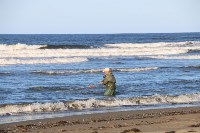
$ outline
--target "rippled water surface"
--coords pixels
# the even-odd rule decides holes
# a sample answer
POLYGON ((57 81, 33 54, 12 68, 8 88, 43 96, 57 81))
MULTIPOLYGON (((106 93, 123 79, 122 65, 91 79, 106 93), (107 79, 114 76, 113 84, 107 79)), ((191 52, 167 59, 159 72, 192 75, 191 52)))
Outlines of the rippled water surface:
POLYGON ((24 120, 31 119, 29 115, 38 115, 34 118, 42 118, 42 116, 52 117, 59 114, 63 115, 79 113, 89 110, 89 112, 98 111, 122 110, 144 108, 157 108, 169 106, 171 107, 199 105, 200 99, 200 33, 171 33, 166 34, 121 34, 99 35, 0 35, 0 111, 1 123, 24 120), (102 96, 105 90, 104 86, 97 84, 102 80, 103 74, 102 70, 106 67, 111 67, 117 80, 117 96, 109 97, 102 96), (91 88, 88 86, 95 86, 91 88))

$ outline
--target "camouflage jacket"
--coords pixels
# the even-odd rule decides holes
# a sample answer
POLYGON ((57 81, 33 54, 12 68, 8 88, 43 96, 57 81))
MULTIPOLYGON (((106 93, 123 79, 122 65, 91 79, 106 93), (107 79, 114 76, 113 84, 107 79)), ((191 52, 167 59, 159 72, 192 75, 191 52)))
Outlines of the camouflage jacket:
POLYGON ((116 85, 114 84, 116 84, 116 80, 113 74, 111 73, 104 75, 102 82, 103 82, 103 83, 106 87, 106 89, 114 89, 115 90, 116 89, 116 85))

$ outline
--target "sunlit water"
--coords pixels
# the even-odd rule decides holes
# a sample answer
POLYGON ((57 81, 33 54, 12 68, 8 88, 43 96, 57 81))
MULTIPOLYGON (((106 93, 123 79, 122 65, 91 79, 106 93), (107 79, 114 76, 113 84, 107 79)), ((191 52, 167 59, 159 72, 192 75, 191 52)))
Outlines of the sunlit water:
POLYGON ((177 33, 175 34, 124 34, 102 35, 0 35, 0 123, 59 116, 72 115, 85 113, 104 112, 122 110, 130 110, 154 108, 174 107, 199 105, 200 99, 200 39, 200 33, 177 33), (109 97, 102 96, 105 90, 104 86, 97 84, 102 80, 103 74, 102 70, 106 67, 111 67, 117 80, 117 96, 109 97), (91 89, 91 85, 96 87, 91 89))

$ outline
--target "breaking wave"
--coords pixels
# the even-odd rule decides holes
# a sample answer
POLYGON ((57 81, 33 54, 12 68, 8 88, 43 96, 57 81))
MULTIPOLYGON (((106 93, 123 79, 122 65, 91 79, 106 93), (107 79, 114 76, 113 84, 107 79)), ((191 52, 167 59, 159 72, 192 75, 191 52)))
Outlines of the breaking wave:
POLYGON ((13 74, 9 72, 0 72, 0 76, 4 76, 11 75, 13 74))
POLYGON ((94 48, 92 46, 82 45, 45 45, 47 46, 42 46, 38 49, 85 49, 94 48))
POLYGON ((30 49, 28 50, 33 49, 82 49, 93 48, 93 46, 83 45, 30 45, 18 43, 19 44, 10 45, 4 44, 0 44, 0 50, 22 50, 26 49, 26 50, 30 49))
POLYGON ((188 50, 188 53, 191 54, 200 54, 200 49, 196 49, 192 50, 188 50))
POLYGON ((18 44, 14 45, 0 45, 1 57, 7 58, 12 57, 20 58, 23 57, 59 57, 82 56, 80 57, 90 56, 94 57, 98 56, 149 56, 170 55, 186 53, 189 51, 194 50, 200 49, 200 42, 195 42, 189 43, 185 42, 173 43, 165 43, 161 42, 159 43, 155 43, 135 44, 106 44, 104 45, 105 47, 89 49, 57 49, 60 47, 64 47, 66 46, 62 46, 34 45, 18 44))
POLYGON ((200 59, 200 53, 199 55, 200 47, 200 42, 161 42, 157 43, 147 43, 139 44, 141 43, 131 44, 127 43, 123 44, 106 44, 102 47, 96 48, 91 48, 90 46, 78 45, 40 45, 34 45, 18 44, 12 45, 0 44, 0 66, 10 65, 15 64, 37 64, 66 63, 87 61, 86 57, 87 58, 92 57, 99 57, 132 56, 142 58, 170 59, 200 59))
POLYGON ((158 56, 145 56, 146 58, 153 59, 180 59, 187 60, 191 59, 198 60, 200 59, 200 55, 170 55, 172 56, 164 55, 160 55, 158 56))
POLYGON ((76 57, 72 58, 52 58, 36 59, 0 59, 0 66, 3 65, 1 66, 5 65, 9 65, 22 64, 24 65, 25 64, 55 64, 60 63, 58 64, 72 63, 83 62, 88 61, 88 59, 83 57, 76 57))
MULTIPOLYGON (((74 74, 89 73, 102 73, 103 69, 85 69, 83 70, 54 70, 56 71, 51 70, 47 71, 49 70, 32 71, 33 74, 37 74, 52 75, 68 74, 74 74)), ((149 68, 113 68, 112 71, 115 72, 140 72, 145 71, 156 70, 159 68, 155 67, 151 67, 149 68)))
POLYGON ((4 44, 0 44, 0 51, 6 50, 10 50, 14 52, 14 50, 32 50, 30 49, 34 50, 32 49, 38 49, 47 45, 30 45, 18 43, 19 44, 10 45, 4 44))
POLYGON ((127 98, 119 98, 99 99, 93 99, 95 98, 85 100, 67 101, 63 102, 47 103, 33 103, 27 104, 29 103, 23 104, 16 104, 4 105, 0 105, 0 115, 9 115, 21 113, 45 112, 55 112, 71 110, 79 110, 90 109, 106 107, 110 107, 131 106, 152 105, 173 104, 183 104, 196 103, 200 102, 200 93, 196 93, 194 94, 189 94, 174 96, 169 96, 157 95, 145 97, 127 98))

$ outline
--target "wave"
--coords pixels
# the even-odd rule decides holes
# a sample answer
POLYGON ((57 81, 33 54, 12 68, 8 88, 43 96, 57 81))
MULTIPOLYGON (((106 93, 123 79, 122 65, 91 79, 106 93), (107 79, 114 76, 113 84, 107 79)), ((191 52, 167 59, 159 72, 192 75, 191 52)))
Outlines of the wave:
POLYGON ((196 66, 189 66, 181 67, 179 68, 188 69, 186 68, 193 69, 200 69, 200 66, 198 65, 196 66))
POLYGON ((70 44, 69 47, 73 47, 75 48, 69 49, 62 49, 68 46, 44 45, 30 45, 22 44, 10 45, 0 44, 0 66, 12 64, 24 64, 43 63, 41 62, 48 63, 58 63, 69 62, 64 59, 67 58, 72 58, 76 57, 78 58, 111 57, 122 56, 126 57, 129 56, 141 58, 145 58, 168 59, 200 59, 200 55, 190 54, 192 52, 198 53, 200 49, 200 42, 163 42, 157 43, 148 43, 138 44, 140 43, 132 44, 127 43, 123 44, 106 44, 102 47, 98 48, 90 48, 87 45, 88 48, 77 49, 74 47, 86 47, 83 45, 71 46, 70 44), (40 61, 45 58, 52 58, 48 61, 40 61), (33 58, 38 58, 38 60, 33 60, 33 58), (25 61, 22 59, 30 60, 32 61, 25 61))
POLYGON ((5 44, 0 44, 0 51, 3 50, 27 50, 34 49, 38 49, 47 45, 30 45, 18 43, 18 44, 9 45, 5 44))
POLYGON ((106 107, 110 107, 131 106, 135 106, 150 105, 171 104, 184 104, 195 103, 200 102, 200 93, 197 93, 193 94, 189 94, 174 96, 169 96, 157 95, 145 97, 124 98, 119 98, 99 99, 95 99, 93 98, 85 100, 67 101, 63 102, 47 103, 30 103, 18 104, 0 105, 0 115, 6 115, 22 113, 44 112, 55 112, 71 110, 79 110, 90 109, 106 107))
POLYGON ((9 45, 7 44, 0 44, 0 50, 23 50, 27 49, 25 50, 32 49, 87 49, 94 48, 93 46, 83 45, 31 45, 18 43, 18 44, 9 45))
POLYGON ((136 72, 147 71, 160 69, 157 67, 147 67, 145 68, 124 68, 114 69, 114 71, 123 72, 136 72))
POLYGON ((200 59, 200 42, 196 41, 198 42, 165 42, 153 43, 135 44, 130 43, 112 44, 106 44, 105 46, 109 48, 117 48, 126 50, 127 49, 135 49, 135 51, 133 51, 136 56, 140 58, 144 58, 163 59, 200 59), (139 52, 143 53, 141 56, 139 52))
POLYGON ((1 65, 3 66, 8 65, 23 64, 23 65, 26 64, 59 64, 57 63, 62 64, 71 63, 84 62, 89 60, 87 58, 79 57, 81 58, 77 57, 73 57, 75 58, 52 58, 36 59, 0 59, 0 67, 1 65))
POLYGON ((192 54, 200 54, 200 49, 196 49, 192 50, 189 49, 187 53, 192 54))
MULTIPOLYGON (((46 70, 32 71, 33 74, 37 74, 52 75, 68 74, 74 74, 89 73, 102 73, 103 69, 85 69, 81 70, 53 70, 55 71, 51 70, 46 70)), ((156 70, 159 68, 155 67, 148 67, 150 68, 146 67, 148 68, 113 68, 112 71, 115 72, 140 72, 145 71, 156 70)))
POLYGON ((193 68, 198 69, 200 69, 200 66, 193 66, 193 68))
POLYGON ((181 59, 188 60, 192 59, 195 60, 199 60, 200 59, 200 55, 170 55, 172 56, 164 55, 161 55, 157 56, 145 56, 145 58, 150 59, 177 59, 175 60, 179 59, 177 60, 181 59))
POLYGON ((81 45, 45 45, 47 46, 43 46, 38 49, 88 49, 93 48, 93 46, 81 45))
POLYGON ((13 73, 7 72, 0 72, 0 76, 7 76, 12 74, 13 73))
POLYGON ((165 42, 149 43, 126 43, 110 44, 105 44, 106 47, 110 47, 113 48, 111 47, 124 48, 151 48, 166 47, 193 47, 198 46, 200 42, 199 41, 195 41, 189 42, 185 41, 187 42, 165 42))

